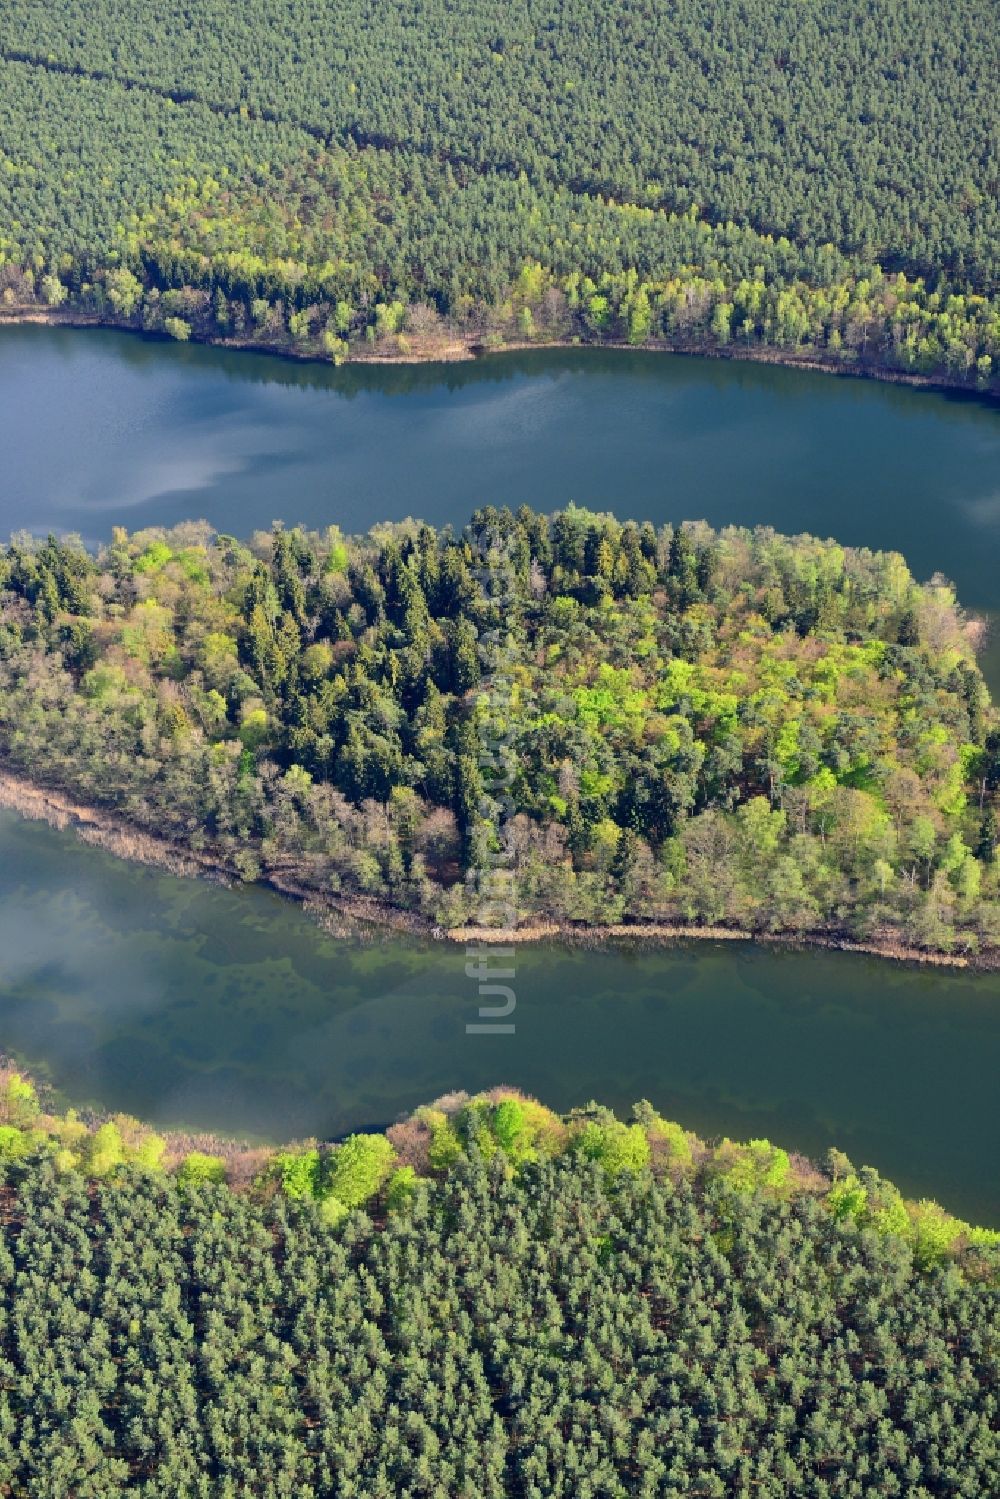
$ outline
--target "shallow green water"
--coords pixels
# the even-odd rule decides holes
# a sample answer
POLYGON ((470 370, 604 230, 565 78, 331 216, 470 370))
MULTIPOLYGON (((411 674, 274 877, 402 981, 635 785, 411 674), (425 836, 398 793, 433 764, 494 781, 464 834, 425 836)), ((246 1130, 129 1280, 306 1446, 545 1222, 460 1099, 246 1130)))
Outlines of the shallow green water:
MULTIPOLYGON (((477 998, 457 949, 393 941, 366 948, 325 937, 297 909, 261 891, 228 891, 133 868, 45 828, 0 816, 0 1041, 75 1101, 126 1109, 156 1121, 283 1137, 376 1125, 446 1089, 516 1082, 561 1108, 595 1096, 623 1108, 642 1095, 702 1133, 763 1134, 813 1154, 834 1143, 901 1182, 985 1221, 1000 1223, 998 1072, 1000 1061, 1000 981, 832 955, 697 944, 669 951, 585 953, 535 947, 518 952, 515 1036, 466 1036, 477 998)), ((975 401, 788 370, 663 356, 591 351, 502 356, 469 366, 336 370, 100 333, 20 327, 0 331, 0 529, 75 529, 94 541, 122 521, 134 527, 200 516, 241 535, 276 518, 356 529, 409 514, 459 524, 483 500, 552 508, 571 500, 642 517, 770 524, 903 551, 919 577, 944 570, 970 605, 1000 611, 1000 409, 975 401)), ((994 645, 990 679, 1000 685, 1000 648, 994 645)))
POLYGON ((132 867, 46 827, 0 813, 0 1028, 4 1044, 72 1100, 125 1109, 164 1125, 187 1124, 278 1138, 378 1125, 446 1090, 514 1082, 563 1109, 595 1097, 624 1109, 641 1096, 704 1134, 766 1135, 793 1148, 820 1155, 831 1143, 876 1166, 913 1193, 932 1194, 978 1219, 1000 1223, 996 1083, 1000 1061, 1000 996, 995 979, 958 973, 916 971, 843 955, 759 950, 737 944, 691 944, 667 950, 595 952, 541 946, 517 951, 514 1036, 467 1035, 478 1000, 460 948, 391 940, 367 947, 326 937, 292 904, 258 890, 230 890, 132 867))

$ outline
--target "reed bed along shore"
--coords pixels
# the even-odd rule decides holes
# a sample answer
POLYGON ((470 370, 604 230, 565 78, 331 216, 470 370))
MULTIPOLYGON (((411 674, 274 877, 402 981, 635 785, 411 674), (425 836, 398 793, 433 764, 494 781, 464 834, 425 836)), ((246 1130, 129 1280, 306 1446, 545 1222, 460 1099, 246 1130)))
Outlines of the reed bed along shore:
MULTIPOLYGON (((762 932, 719 926, 656 922, 585 925, 530 919, 512 929, 472 925, 444 928, 421 916, 370 896, 332 896, 297 882, 291 868, 267 870, 259 883, 295 901, 333 937, 373 937, 381 931, 469 946, 485 943, 501 946, 551 942, 594 948, 623 942, 660 946, 689 941, 744 942, 770 946, 822 948, 923 966, 1000 971, 1000 949, 991 949, 972 954, 934 952, 905 946, 889 936, 861 942, 835 932, 795 934, 762 932)), ((121 858, 184 877, 198 876, 228 885, 241 882, 238 872, 220 855, 186 849, 137 827, 116 813, 80 802, 58 788, 43 787, 14 772, 0 768, 0 808, 75 834, 83 841, 121 858)))

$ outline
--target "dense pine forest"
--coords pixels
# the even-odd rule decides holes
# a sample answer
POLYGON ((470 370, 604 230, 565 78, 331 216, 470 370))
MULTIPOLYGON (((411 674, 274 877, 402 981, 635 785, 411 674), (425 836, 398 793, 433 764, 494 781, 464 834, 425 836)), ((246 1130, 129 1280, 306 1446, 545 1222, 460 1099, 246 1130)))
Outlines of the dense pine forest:
POLYGON ((338 1145, 223 1155, 187 1149, 122 1117, 96 1124, 42 1113, 32 1086, 10 1070, 0 1074, 0 1483, 5 1493, 42 1499, 219 1496, 477 1499, 676 1495, 983 1499, 994 1492, 1000 1458, 998 1305, 1000 1234, 963 1225, 932 1203, 906 1203, 893 1186, 832 1150, 822 1170, 764 1140, 708 1146, 641 1102, 627 1124, 593 1104, 562 1118, 510 1090, 442 1099, 379 1135, 355 1135, 338 1145))
POLYGON ((362 353, 410 357, 513 342, 597 340, 812 357, 845 368, 883 367, 989 389, 1000 370, 1000 46, 989 0, 903 0, 874 8, 853 0, 730 7, 704 0, 581 7, 576 0, 372 5, 359 0, 241 4, 202 0, 153 18, 136 0, 25 2, 0 15, 0 310, 59 309, 156 331, 282 348, 337 361, 362 353))
POLYGON ((359 899, 452 929, 478 917, 483 897, 472 876, 503 864, 514 879, 518 922, 554 921, 569 927, 662 922, 853 939, 940 952, 994 952, 1000 941, 997 797, 1000 786, 1000 727, 974 656, 975 631, 940 578, 918 586, 901 558, 768 531, 640 524, 572 508, 551 516, 486 508, 459 534, 413 522, 380 526, 361 539, 277 527, 244 543, 199 524, 127 535, 122 529, 95 555, 73 540, 16 538, 0 552, 0 749, 5 767, 124 818, 247 881, 266 877, 327 901, 359 899))

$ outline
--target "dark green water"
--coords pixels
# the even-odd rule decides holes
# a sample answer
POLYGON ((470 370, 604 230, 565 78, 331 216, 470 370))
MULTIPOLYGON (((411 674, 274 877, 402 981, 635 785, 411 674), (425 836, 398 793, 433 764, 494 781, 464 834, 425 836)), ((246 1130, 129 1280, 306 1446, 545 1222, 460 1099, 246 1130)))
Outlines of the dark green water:
POLYGON ((668 950, 587 952, 548 947, 518 950, 514 1036, 467 1035, 465 1025, 476 1018, 476 985, 464 976, 464 951, 442 943, 390 940, 367 946, 327 938, 292 904, 258 890, 229 890, 129 866, 43 826, 0 813, 0 1029, 4 1044, 72 1100, 128 1110, 163 1125, 186 1124, 277 1138, 384 1124, 402 1110, 454 1088, 514 1082, 564 1109, 596 1097, 623 1109, 642 1096, 704 1134, 762 1135, 816 1156, 836 1143, 859 1162, 871 1162, 914 1194, 932 1194, 979 1220, 1000 1223, 998 1072, 1000 1068, 1000 996, 996 979, 942 971, 916 971, 843 955, 756 949, 738 944, 689 944, 668 950))
MULTIPOLYGON (((1000 981, 968 974, 912 970, 836 955, 705 945, 645 953, 520 950, 514 1037, 466 1036, 477 998, 457 949, 393 941, 367 948, 326 938, 297 909, 260 891, 228 891, 126 866, 65 836, 5 815, 0 818, 0 1044, 49 1077, 68 1102, 105 1104, 155 1120, 277 1137, 377 1125, 447 1089, 511 1081, 564 1108, 595 1096, 623 1108, 642 1095, 702 1133, 761 1134, 815 1155, 831 1144, 980 1220, 1000 1223, 998 1072, 1000 1065, 1000 981)), ((335 370, 99 333, 26 328, 0 332, 0 529, 75 529, 95 541, 117 524, 164 524, 197 516, 241 535, 278 517, 354 529, 409 514, 459 524, 483 500, 552 508, 571 500, 641 517, 760 523, 903 551, 919 576, 945 571, 969 605, 1000 611, 1000 410, 977 401, 758 366, 594 351, 500 357, 467 367, 335 370)))

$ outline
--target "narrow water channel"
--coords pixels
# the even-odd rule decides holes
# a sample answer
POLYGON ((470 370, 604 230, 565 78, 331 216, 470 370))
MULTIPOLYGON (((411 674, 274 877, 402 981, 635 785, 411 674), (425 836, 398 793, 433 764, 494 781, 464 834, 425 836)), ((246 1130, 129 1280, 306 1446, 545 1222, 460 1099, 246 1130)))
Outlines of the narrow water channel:
POLYGON ((1000 1119, 996 1106, 1000 1056, 1000 995, 995 977, 910 968, 839 954, 695 942, 667 949, 586 951, 544 945, 517 951, 515 1035, 469 1036, 477 999, 459 947, 389 938, 366 945, 326 937, 295 905, 260 890, 230 890, 125 864, 64 834, 4 812, 0 817, 0 1031, 1 1043, 53 1084, 68 1102, 127 1110, 161 1125, 190 1125, 279 1139, 313 1133, 324 1136, 387 1123, 403 1110, 452 1089, 516 1083, 562 1109, 596 1098, 623 1109, 642 1096, 704 1135, 763 1136, 816 1156, 834 1144, 918 1194, 936 1195, 957 1211, 1000 1225, 1000 1119))

